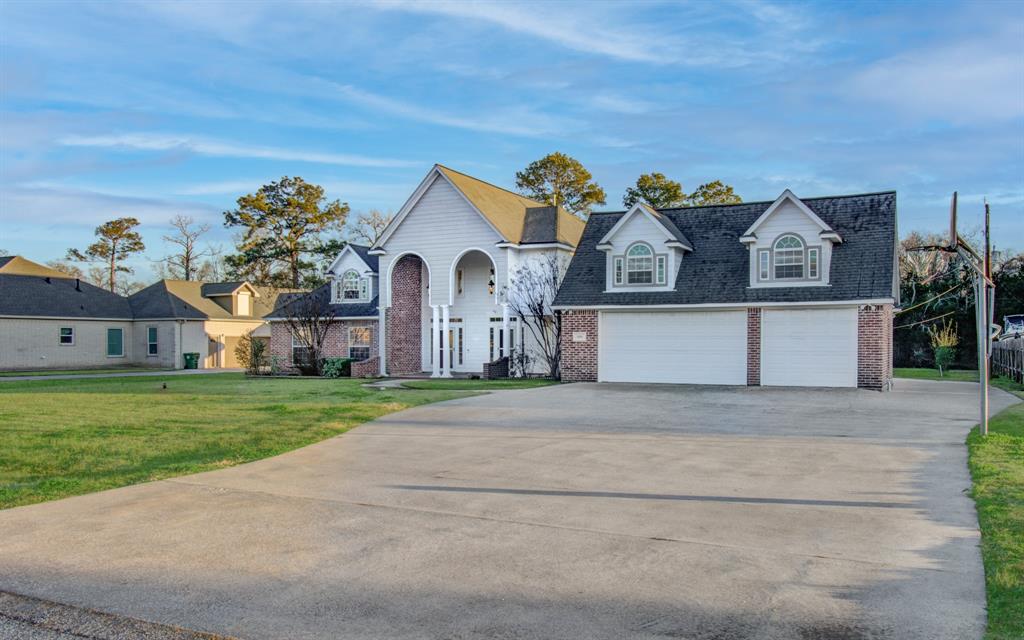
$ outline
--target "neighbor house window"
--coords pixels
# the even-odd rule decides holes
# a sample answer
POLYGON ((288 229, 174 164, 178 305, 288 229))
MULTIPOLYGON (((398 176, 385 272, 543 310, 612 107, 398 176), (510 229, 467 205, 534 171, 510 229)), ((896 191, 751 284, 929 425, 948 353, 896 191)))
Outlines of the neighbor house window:
POLYGON ((770 277, 770 252, 767 250, 761 250, 759 253, 759 278, 762 280, 768 280, 770 277))
POLYGON ((653 252, 650 247, 644 244, 635 244, 627 251, 626 260, 627 284, 652 284, 654 281, 654 263, 653 252))
POLYGON ((59 330, 59 344, 63 346, 74 346, 74 327, 61 327, 59 330))
POLYGON ((351 327, 349 330, 349 357, 354 360, 360 361, 368 359, 370 355, 372 343, 373 331, 372 327, 351 327))
POLYGON ((623 284, 624 278, 624 262, 622 257, 614 257, 614 284, 619 285, 623 284))
POLYGON ((361 294, 360 279, 359 274, 354 270, 346 271, 342 279, 342 300, 357 300, 362 298, 361 294))
POLYGON ((304 340, 293 332, 292 337, 292 363, 297 366, 303 365, 312 366, 312 360, 311 351, 304 340))
POLYGON ((154 356, 158 355, 158 331, 156 326, 147 327, 147 356, 154 356))
POLYGON ((107 349, 106 353, 107 357, 124 357, 124 352, 123 329, 119 328, 107 328, 107 349))
POLYGON ((819 250, 816 248, 812 248, 808 250, 808 279, 817 279, 819 271, 819 250))
POLYGON ((784 235, 776 241, 774 247, 774 279, 800 279, 804 277, 804 245, 800 239, 792 235, 784 235))

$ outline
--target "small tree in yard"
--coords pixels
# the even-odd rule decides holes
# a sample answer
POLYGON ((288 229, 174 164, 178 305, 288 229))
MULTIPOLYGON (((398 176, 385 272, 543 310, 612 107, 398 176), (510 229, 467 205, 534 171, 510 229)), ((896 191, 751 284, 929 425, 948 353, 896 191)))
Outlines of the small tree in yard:
POLYGON ((959 340, 956 325, 952 323, 944 323, 941 329, 935 330, 934 328, 929 331, 931 339, 931 343, 934 353, 935 363, 942 378, 943 372, 955 360, 956 350, 959 340))
POLYGON ((235 348, 234 352, 237 360, 246 370, 249 375, 259 375, 262 367, 266 364, 266 352, 267 346, 265 341, 254 338, 252 331, 248 331, 241 336, 235 348))
POLYGON ((538 359, 546 366, 548 376, 555 379, 560 378, 561 317, 553 312, 551 306, 568 265, 568 260, 555 254, 548 254, 542 258, 525 263, 514 272, 507 299, 509 310, 518 318, 521 331, 530 335, 539 352, 538 359))
MULTIPOLYGON (((321 296, 316 296, 315 292, 300 297, 285 306, 286 319, 291 335, 300 344, 304 354, 300 361, 293 362, 303 375, 323 375, 324 346, 331 325, 335 320, 335 312, 326 304, 321 304, 321 296)), ((322 293, 329 295, 325 288, 322 293)))

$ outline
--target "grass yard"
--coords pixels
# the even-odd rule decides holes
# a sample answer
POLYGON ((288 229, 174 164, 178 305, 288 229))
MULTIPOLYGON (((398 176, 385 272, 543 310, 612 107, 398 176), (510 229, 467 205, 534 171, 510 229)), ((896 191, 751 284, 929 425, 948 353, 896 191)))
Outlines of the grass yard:
MULTIPOLYGON (((1024 637, 1024 404, 1017 404, 1005 410, 990 420, 988 436, 983 438, 976 427, 968 437, 969 465, 973 481, 972 496, 975 500, 982 536, 982 552, 985 569, 988 610, 987 640, 1018 640, 1024 637)), ((1002 378, 995 378, 993 384, 1024 398, 1024 386, 1002 378)))
POLYGON ((894 377, 899 378, 953 381, 966 381, 977 382, 978 376, 976 370, 947 370, 941 378, 937 369, 927 368, 894 368, 894 377))
POLYGON ((488 390, 533 388, 559 384, 555 380, 540 378, 527 378, 523 379, 501 379, 495 380, 449 379, 411 380, 401 383, 405 387, 410 389, 429 390, 488 390))
POLYGON ((379 390, 362 388, 362 380, 286 379, 247 379, 241 374, 228 373, 211 376, 181 376, 11 382, 0 382, 0 508, 7 508, 239 464, 285 452, 341 433, 361 423, 408 407, 468 395, 456 389, 420 390, 379 390))
POLYGON ((0 372, 0 378, 7 377, 20 377, 24 376, 37 377, 60 375, 91 374, 126 373, 133 373, 153 371, 165 371, 169 369, 147 368, 135 366, 136 367, 118 367, 68 370, 43 370, 21 371, 4 371, 0 372))

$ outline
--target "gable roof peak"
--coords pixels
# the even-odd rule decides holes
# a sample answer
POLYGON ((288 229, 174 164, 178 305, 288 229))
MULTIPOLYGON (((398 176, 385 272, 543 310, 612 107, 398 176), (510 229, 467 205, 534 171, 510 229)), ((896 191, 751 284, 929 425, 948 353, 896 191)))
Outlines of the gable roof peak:
POLYGON ((839 235, 799 198, 787 187, 780 195, 754 222, 741 236, 743 238, 752 238, 756 237, 756 230, 777 210, 787 201, 792 203, 805 215, 820 228, 822 232, 832 235, 834 239, 841 242, 839 235))
POLYGON ((598 245, 605 245, 610 242, 613 236, 625 225, 627 221, 639 212, 656 224, 667 236, 666 243, 686 251, 693 251, 693 246, 674 222, 667 216, 652 207, 646 203, 638 202, 629 209, 601 239, 598 245))

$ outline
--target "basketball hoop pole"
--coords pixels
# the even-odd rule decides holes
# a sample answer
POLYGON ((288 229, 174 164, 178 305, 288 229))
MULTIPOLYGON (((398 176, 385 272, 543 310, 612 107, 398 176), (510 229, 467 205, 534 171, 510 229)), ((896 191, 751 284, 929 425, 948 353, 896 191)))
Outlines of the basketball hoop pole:
POLYGON ((980 402, 979 431, 985 437, 988 433, 989 401, 989 364, 992 347, 995 285, 991 278, 990 221, 989 204, 985 202, 985 212, 984 235, 985 247, 982 255, 975 251, 957 232, 957 193, 954 192, 951 205, 950 241, 949 249, 955 251, 972 270, 975 276, 974 289, 975 296, 980 402))

